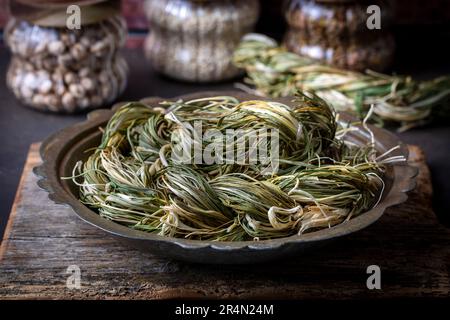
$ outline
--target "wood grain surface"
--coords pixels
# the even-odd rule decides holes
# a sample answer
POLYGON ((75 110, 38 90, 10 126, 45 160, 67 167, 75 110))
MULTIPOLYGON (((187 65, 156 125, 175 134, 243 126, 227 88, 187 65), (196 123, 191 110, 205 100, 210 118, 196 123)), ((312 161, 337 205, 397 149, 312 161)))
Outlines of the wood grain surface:
POLYGON ((163 259, 126 246, 119 240, 79 220, 69 208, 53 204, 47 197, 47 193, 36 186, 37 179, 30 170, 40 161, 37 143, 31 148, 5 235, 0 248, 0 299, 153 299, 176 298, 243 298, 340 299, 384 299, 402 297, 449 297, 450 287, 449 273, 450 267, 450 230, 439 224, 431 208, 432 187, 423 152, 418 147, 410 146, 411 163, 420 168, 416 191, 411 192, 407 203, 389 209, 381 219, 369 228, 339 240, 328 246, 311 254, 294 257, 268 264, 243 266, 217 266, 190 264, 163 259), (366 285, 368 265, 378 265, 381 270, 381 290, 369 290, 366 285), (68 276, 67 267, 75 264, 81 268, 81 289, 67 289, 66 284, 68 276))

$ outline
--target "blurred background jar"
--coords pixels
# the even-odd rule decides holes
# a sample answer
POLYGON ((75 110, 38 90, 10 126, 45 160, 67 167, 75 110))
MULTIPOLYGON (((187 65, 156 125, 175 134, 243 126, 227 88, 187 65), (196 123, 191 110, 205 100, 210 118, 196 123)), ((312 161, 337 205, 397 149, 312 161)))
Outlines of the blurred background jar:
POLYGON ((198 82, 208 82, 225 80, 237 76, 240 72, 231 62, 233 51, 243 35, 251 31, 256 23, 259 13, 259 0, 146 0, 146 12, 150 27, 150 33, 144 46, 146 54, 154 69, 170 77, 185 81, 198 82))
POLYGON ((286 2, 285 15, 288 24, 288 28, 285 38, 285 44, 290 51, 316 59, 327 64, 342 68, 361 71, 368 69, 379 71, 387 69, 393 61, 395 46, 394 38, 390 30, 393 15, 391 6, 387 1, 381 0, 290 0, 286 2), (380 7, 380 19, 381 29, 368 29, 367 20, 371 14, 366 12, 369 5, 376 5, 380 7))
POLYGON ((69 29, 67 25, 68 14, 67 9, 72 1, 46 1, 10 0, 11 17, 5 28, 4 39, 12 54, 12 59, 7 74, 7 85, 24 104, 43 111, 69 113, 106 106, 115 100, 123 91, 127 82, 128 66, 118 50, 124 45, 127 32, 125 21, 120 15, 120 1, 76 1, 81 10, 80 29, 69 29))

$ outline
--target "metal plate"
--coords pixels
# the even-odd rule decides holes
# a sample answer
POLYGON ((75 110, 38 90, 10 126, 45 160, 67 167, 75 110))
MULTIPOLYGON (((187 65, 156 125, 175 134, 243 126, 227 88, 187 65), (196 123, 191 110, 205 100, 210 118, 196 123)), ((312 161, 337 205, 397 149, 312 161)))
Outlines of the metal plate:
MULTIPOLYGON (((86 159, 89 155, 85 150, 98 146, 101 138, 100 127, 104 127, 115 111, 122 103, 118 103, 110 110, 97 110, 88 114, 87 120, 64 129, 52 135, 43 142, 40 151, 43 163, 33 170, 41 178, 38 182, 39 186, 49 192, 49 198, 56 203, 68 206, 83 220, 140 248, 162 256, 186 261, 202 263, 241 264, 261 262, 276 259, 282 256, 302 253, 322 245, 336 238, 350 234, 368 226, 380 218, 388 207, 404 202, 407 198, 406 193, 414 188, 417 169, 406 164, 399 164, 388 168, 384 178, 386 186, 376 207, 348 221, 333 227, 305 234, 270 240, 254 241, 220 242, 182 239, 166 237, 135 230, 103 218, 78 200, 78 187, 69 180, 61 180, 60 176, 71 176, 73 167, 77 161, 86 159)), ((408 149, 394 135, 386 130, 371 126, 376 138, 375 148, 380 154, 397 145, 401 147, 391 154, 408 156, 408 149)), ((171 98, 170 100, 186 100, 209 96, 228 95, 234 96, 240 100, 265 99, 254 95, 233 91, 221 91, 217 92, 203 92, 171 98)), ((361 130, 347 134, 355 143, 366 144, 370 136, 361 130)), ((146 103, 152 105, 166 99, 154 97, 142 99, 146 103)), ((349 121, 355 119, 346 114, 340 114, 340 119, 349 121)), ((291 104, 292 99, 285 98, 281 99, 269 99, 291 104)))

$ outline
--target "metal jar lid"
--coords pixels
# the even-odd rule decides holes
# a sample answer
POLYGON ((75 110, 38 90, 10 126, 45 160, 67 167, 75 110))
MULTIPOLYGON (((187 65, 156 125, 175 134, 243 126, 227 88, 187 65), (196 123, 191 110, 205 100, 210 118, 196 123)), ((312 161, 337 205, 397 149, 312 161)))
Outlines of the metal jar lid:
POLYGON ((120 0, 80 0, 76 1, 70 0, 9 0, 9 6, 10 14, 14 17, 18 19, 27 21, 36 25, 47 27, 66 27, 67 20, 71 13, 68 8, 73 5, 79 6, 80 10, 81 25, 86 25, 98 22, 120 13, 120 0))

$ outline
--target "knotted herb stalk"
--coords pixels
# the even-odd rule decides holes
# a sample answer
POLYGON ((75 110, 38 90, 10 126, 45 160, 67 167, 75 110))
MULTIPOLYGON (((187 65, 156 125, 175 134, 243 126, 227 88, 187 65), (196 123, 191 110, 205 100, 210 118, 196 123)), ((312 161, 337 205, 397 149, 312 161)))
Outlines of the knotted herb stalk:
MULTIPOLYGON (((238 101, 235 97, 223 96, 184 101, 167 101, 151 106, 136 102, 126 103, 113 115, 103 132, 101 143, 85 162, 77 162, 71 178, 79 187, 81 201, 98 212, 102 217, 133 228, 165 236, 204 240, 228 241, 270 239, 294 235, 334 226, 368 210, 375 205, 383 187, 382 177, 385 163, 404 160, 400 157, 389 157, 389 153, 377 157, 372 144, 363 147, 354 145, 344 139, 345 135, 352 127, 338 128, 335 113, 324 100, 311 93, 298 93, 292 107, 273 101, 238 101), (266 129, 277 129, 279 133, 279 170, 262 175, 263 164, 250 162, 251 153, 241 148, 242 136, 229 136, 230 129, 245 132, 267 132, 266 129), (178 147, 198 147, 203 153, 211 146, 204 140, 193 142, 192 136, 199 133, 194 129, 199 120, 202 124, 201 135, 215 129, 225 148, 234 154, 243 150, 244 162, 230 163, 218 156, 214 163, 176 161, 173 155, 178 147)), ((264 150, 269 150, 272 137, 266 134, 256 144, 264 150)))
POLYGON ((235 65, 246 70, 248 76, 246 82, 256 88, 253 90, 244 86, 240 87, 255 94, 274 97, 289 96, 300 90, 311 90, 329 103, 338 111, 348 111, 364 118, 370 107, 374 105, 374 115, 373 119, 382 125, 384 121, 392 122, 400 125, 399 132, 425 123, 429 120, 432 113, 449 114, 441 109, 448 110, 450 93, 450 76, 444 76, 428 81, 418 82, 407 76, 391 76, 370 71, 363 73, 349 71, 320 64, 309 58, 292 53, 281 47, 272 39, 260 34, 248 34, 242 40, 235 52, 233 60, 235 65))

